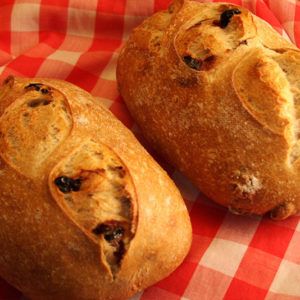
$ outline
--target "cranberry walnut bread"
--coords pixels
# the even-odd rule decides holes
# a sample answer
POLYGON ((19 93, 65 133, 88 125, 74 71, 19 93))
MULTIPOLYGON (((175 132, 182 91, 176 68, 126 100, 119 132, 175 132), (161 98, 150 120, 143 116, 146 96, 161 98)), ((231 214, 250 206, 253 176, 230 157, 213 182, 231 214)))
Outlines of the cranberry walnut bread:
POLYGON ((284 39, 272 29, 270 25, 243 8, 223 3, 199 3, 192 1, 175 1, 167 11, 158 12, 135 29, 121 53, 118 61, 117 76, 120 91, 131 113, 141 128, 145 136, 162 155, 191 179, 207 196, 238 214, 263 214, 269 212, 272 218, 280 220, 294 214, 300 209, 300 141, 299 137, 300 101, 300 50, 284 39))
POLYGON ((59 80, 41 79, 24 79, 9 77, 4 82, 0 90, 0 275, 31 299, 73 299, 95 300, 126 299, 136 292, 156 282, 171 273, 183 260, 189 249, 191 241, 191 226, 187 210, 181 197, 174 184, 125 127, 106 109, 94 101, 90 94, 71 84, 59 80))

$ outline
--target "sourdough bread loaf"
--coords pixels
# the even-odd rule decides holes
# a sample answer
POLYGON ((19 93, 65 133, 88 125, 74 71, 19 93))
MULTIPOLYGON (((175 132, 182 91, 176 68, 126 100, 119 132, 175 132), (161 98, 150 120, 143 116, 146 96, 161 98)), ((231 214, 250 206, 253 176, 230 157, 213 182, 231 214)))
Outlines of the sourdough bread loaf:
POLYGON ((123 125, 110 112, 95 101, 90 94, 67 82, 49 79, 25 79, 8 77, 0 89, 0 276, 19 289, 30 299, 71 300, 87 300, 126 299, 138 291, 167 276, 182 262, 189 249, 191 241, 191 226, 187 210, 176 187, 164 172, 123 125))
POLYGON ((263 214, 270 212, 273 219, 284 219, 300 210, 300 141, 299 137, 300 101, 300 50, 284 39, 264 21, 260 19, 244 8, 226 3, 199 3, 187 0, 175 1, 168 10, 157 13, 146 20, 134 30, 120 55, 118 63, 117 76, 120 91, 131 113, 141 128, 145 136, 166 159, 190 178, 207 196, 238 214, 263 214))

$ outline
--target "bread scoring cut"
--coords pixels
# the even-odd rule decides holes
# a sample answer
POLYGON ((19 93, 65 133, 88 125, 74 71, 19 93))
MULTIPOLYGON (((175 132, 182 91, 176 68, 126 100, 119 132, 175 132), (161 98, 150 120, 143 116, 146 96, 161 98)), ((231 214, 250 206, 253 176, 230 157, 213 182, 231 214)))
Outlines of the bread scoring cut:
POLYGON ((123 257, 129 247, 130 241, 133 238, 137 224, 137 210, 136 199, 133 182, 125 165, 115 153, 110 149, 103 145, 97 145, 97 143, 90 141, 72 152, 52 170, 49 179, 50 188, 54 197, 58 203, 75 222, 80 226, 85 229, 96 242, 101 244, 102 254, 113 277, 119 269, 123 257), (65 189, 60 179, 63 177, 77 183, 73 189, 65 189))

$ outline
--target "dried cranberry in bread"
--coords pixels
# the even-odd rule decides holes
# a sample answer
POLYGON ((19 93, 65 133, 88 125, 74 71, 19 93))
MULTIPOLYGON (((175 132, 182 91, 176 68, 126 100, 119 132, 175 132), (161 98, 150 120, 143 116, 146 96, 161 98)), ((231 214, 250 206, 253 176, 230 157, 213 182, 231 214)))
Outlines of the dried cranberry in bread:
POLYGON ((159 12, 146 20, 134 30, 118 60, 117 77, 120 91, 129 109, 146 137, 165 158, 189 177, 207 196, 238 214, 263 214, 270 211, 273 219, 284 219, 300 210, 300 126, 300 50, 284 39, 265 22, 243 8, 231 4, 219 3, 198 3, 194 1, 175 1, 168 11, 159 12))
POLYGON ((136 292, 156 282, 169 274, 180 264, 187 253, 191 243, 191 226, 187 210, 181 197, 174 184, 125 127, 106 109, 94 101, 90 94, 73 85, 63 81, 47 79, 25 79, 9 77, 0 89, 0 275, 31 299, 66 300, 88 299, 93 300, 126 299, 136 292))

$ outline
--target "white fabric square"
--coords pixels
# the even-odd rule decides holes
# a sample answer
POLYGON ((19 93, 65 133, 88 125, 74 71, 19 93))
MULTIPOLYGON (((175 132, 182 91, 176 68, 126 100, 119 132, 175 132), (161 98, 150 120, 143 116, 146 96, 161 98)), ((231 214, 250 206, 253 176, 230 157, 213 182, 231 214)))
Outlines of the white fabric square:
POLYGON ((285 29, 285 32, 287 32, 289 36, 290 39, 288 40, 295 42, 295 37, 294 30, 295 22, 293 21, 287 21, 289 22, 285 22, 283 25, 285 29))
POLYGON ((40 6, 39 4, 27 3, 17 3, 13 5, 13 7, 11 21, 11 28, 12 32, 35 32, 39 31, 39 20, 40 6))
POLYGON ((88 10, 96 10, 97 8, 98 0, 89 0, 85 1, 79 0, 69 0, 68 5, 69 7, 81 9, 88 10))
POLYGON ((297 226, 296 229, 296 230, 300 232, 300 221, 299 221, 297 226))
POLYGON ((6 65, 2 65, 4 66, 0 66, 0 73, 1 75, 6 67, 6 65))
POLYGON ((229 212, 226 215, 221 227, 218 229, 217 237, 222 239, 234 241, 234 242, 249 245, 258 227, 262 217, 254 216, 246 216, 236 215, 229 212))
POLYGON ((212 269, 220 272, 229 276, 235 277, 234 276, 247 249, 247 245, 236 243, 231 241, 215 238, 212 242, 200 261, 200 265, 205 266, 212 269))
POLYGON ((271 286, 270 291, 277 293, 290 295, 291 296, 299 296, 300 298, 300 265, 284 260, 282 260, 281 264, 276 274, 271 286))
POLYGON ((143 2, 143 5, 141 5, 138 1, 134 0, 127 0, 126 6, 126 10, 125 14, 127 15, 140 16, 148 16, 153 14, 154 6, 154 0, 148 0, 143 2))
POLYGON ((101 79, 102 78, 107 80, 116 81, 116 67, 118 56, 118 54, 114 53, 112 57, 107 65, 103 71, 101 75, 101 79))
POLYGON ((67 51, 57 50, 49 56, 47 57, 50 59, 61 61, 68 63, 72 65, 76 65, 77 62, 81 54, 80 52, 67 51))
POLYGON ((144 21, 146 17, 138 16, 131 16, 125 15, 124 18, 124 23, 123 40, 126 41, 129 37, 129 36, 132 32, 133 29, 139 25, 144 21))
POLYGON ((68 25, 67 30, 68 34, 78 36, 94 38, 95 28, 96 10, 83 10, 75 8, 69 8, 68 11, 68 25))

